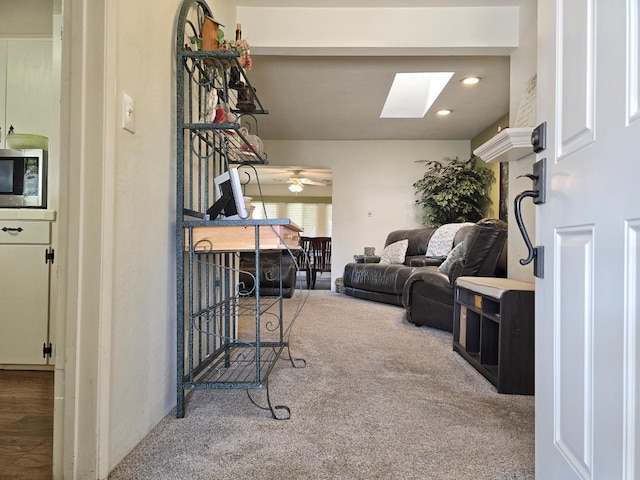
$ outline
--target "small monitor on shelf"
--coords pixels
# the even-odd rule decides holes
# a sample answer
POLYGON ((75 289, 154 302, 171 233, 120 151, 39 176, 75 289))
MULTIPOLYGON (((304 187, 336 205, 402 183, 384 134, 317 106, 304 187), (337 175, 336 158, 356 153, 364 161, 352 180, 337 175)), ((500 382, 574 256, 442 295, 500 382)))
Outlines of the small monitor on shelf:
POLYGON ((214 182, 218 199, 207 211, 210 220, 215 220, 221 213, 225 219, 248 219, 248 213, 245 207, 242 190, 237 168, 230 168, 229 170, 214 178, 214 182))

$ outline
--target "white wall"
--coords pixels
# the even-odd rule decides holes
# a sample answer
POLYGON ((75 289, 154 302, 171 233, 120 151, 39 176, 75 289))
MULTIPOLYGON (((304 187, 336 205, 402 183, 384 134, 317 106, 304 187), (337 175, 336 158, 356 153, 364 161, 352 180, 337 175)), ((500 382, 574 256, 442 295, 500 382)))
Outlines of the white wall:
POLYGON ((387 54, 421 55, 428 49, 438 49, 440 54, 448 53, 457 55, 470 54, 474 51, 484 50, 483 54, 508 54, 518 43, 518 8, 514 6, 460 8, 456 7, 418 7, 407 9, 370 6, 366 8, 252 7, 239 6, 237 14, 245 32, 249 32, 252 49, 262 54, 301 54, 329 55, 338 52, 387 54))
POLYGON ((332 287, 336 278, 341 277, 345 264, 353 260, 353 254, 362 254, 364 246, 374 246, 378 253, 382 251, 387 234, 392 230, 422 227, 421 219, 422 214, 416 205, 412 184, 421 178, 424 172, 424 165, 415 161, 420 160, 441 160, 445 157, 469 158, 470 152, 470 141, 265 141, 265 148, 273 165, 291 165, 333 169, 333 204, 332 287))

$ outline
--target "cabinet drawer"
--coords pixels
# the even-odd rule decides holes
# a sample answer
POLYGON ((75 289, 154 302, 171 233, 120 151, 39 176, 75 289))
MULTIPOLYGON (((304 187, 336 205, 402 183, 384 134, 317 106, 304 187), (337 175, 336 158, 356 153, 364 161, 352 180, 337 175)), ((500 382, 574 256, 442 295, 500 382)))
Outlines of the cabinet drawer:
POLYGON ((36 221, 32 222, 26 221, 0 221, 0 245, 5 244, 50 244, 50 222, 42 221, 36 221))

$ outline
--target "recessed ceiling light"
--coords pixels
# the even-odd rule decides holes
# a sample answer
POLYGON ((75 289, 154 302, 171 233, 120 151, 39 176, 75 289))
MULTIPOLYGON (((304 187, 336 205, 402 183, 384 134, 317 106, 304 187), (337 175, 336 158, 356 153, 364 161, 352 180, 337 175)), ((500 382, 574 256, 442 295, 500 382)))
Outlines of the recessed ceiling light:
POLYGON ((437 110, 437 115, 441 116, 445 116, 451 114, 452 112, 452 110, 450 109, 442 109, 438 111, 437 110))
POLYGON ((422 118, 440 94, 453 75, 453 72, 417 72, 415 73, 396 73, 395 77, 379 118, 422 118))
POLYGON ((462 84, 467 85, 474 85, 480 82, 480 77, 476 77, 472 76, 471 77, 467 77, 462 79, 461 82, 462 84))

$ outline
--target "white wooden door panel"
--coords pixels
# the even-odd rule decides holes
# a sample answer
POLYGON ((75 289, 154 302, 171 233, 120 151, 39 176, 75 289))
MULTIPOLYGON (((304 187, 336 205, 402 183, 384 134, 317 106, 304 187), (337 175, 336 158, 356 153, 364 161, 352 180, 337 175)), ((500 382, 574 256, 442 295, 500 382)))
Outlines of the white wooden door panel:
POLYGON ((558 90, 560 109, 558 110, 559 120, 556 125, 559 131, 559 145, 558 158, 568 155, 593 141, 594 137, 594 57, 593 0, 580 2, 559 2, 558 17, 559 29, 562 34, 559 38, 558 53, 558 90))
POLYGON ((589 478, 592 461, 591 451, 592 417, 592 396, 593 378, 592 374, 593 356, 592 344, 593 332, 591 300, 593 296, 593 283, 591 273, 593 269, 593 230, 588 227, 557 229, 555 246, 557 270, 555 302, 559 309, 555 314, 554 353, 556 368, 554 387, 556 394, 554 401, 554 421, 555 425, 554 440, 558 449, 575 469, 581 472, 582 478, 589 478))
POLYGON ((625 282, 626 289, 625 296, 625 367, 624 376, 625 380, 624 399, 624 456, 623 463, 625 467, 625 479, 640 479, 640 367, 640 313, 637 300, 640 296, 640 218, 627 223, 626 236, 626 265, 628 265, 625 282))
POLYGON ((639 247, 636 242, 640 216, 638 151, 640 147, 638 41, 638 1, 574 0, 538 0, 538 102, 539 122, 548 121, 548 149, 538 155, 547 159, 547 203, 536 207, 536 243, 545 246, 545 278, 536 281, 536 478, 545 479, 639 480, 638 451, 638 316, 637 308, 639 247))

